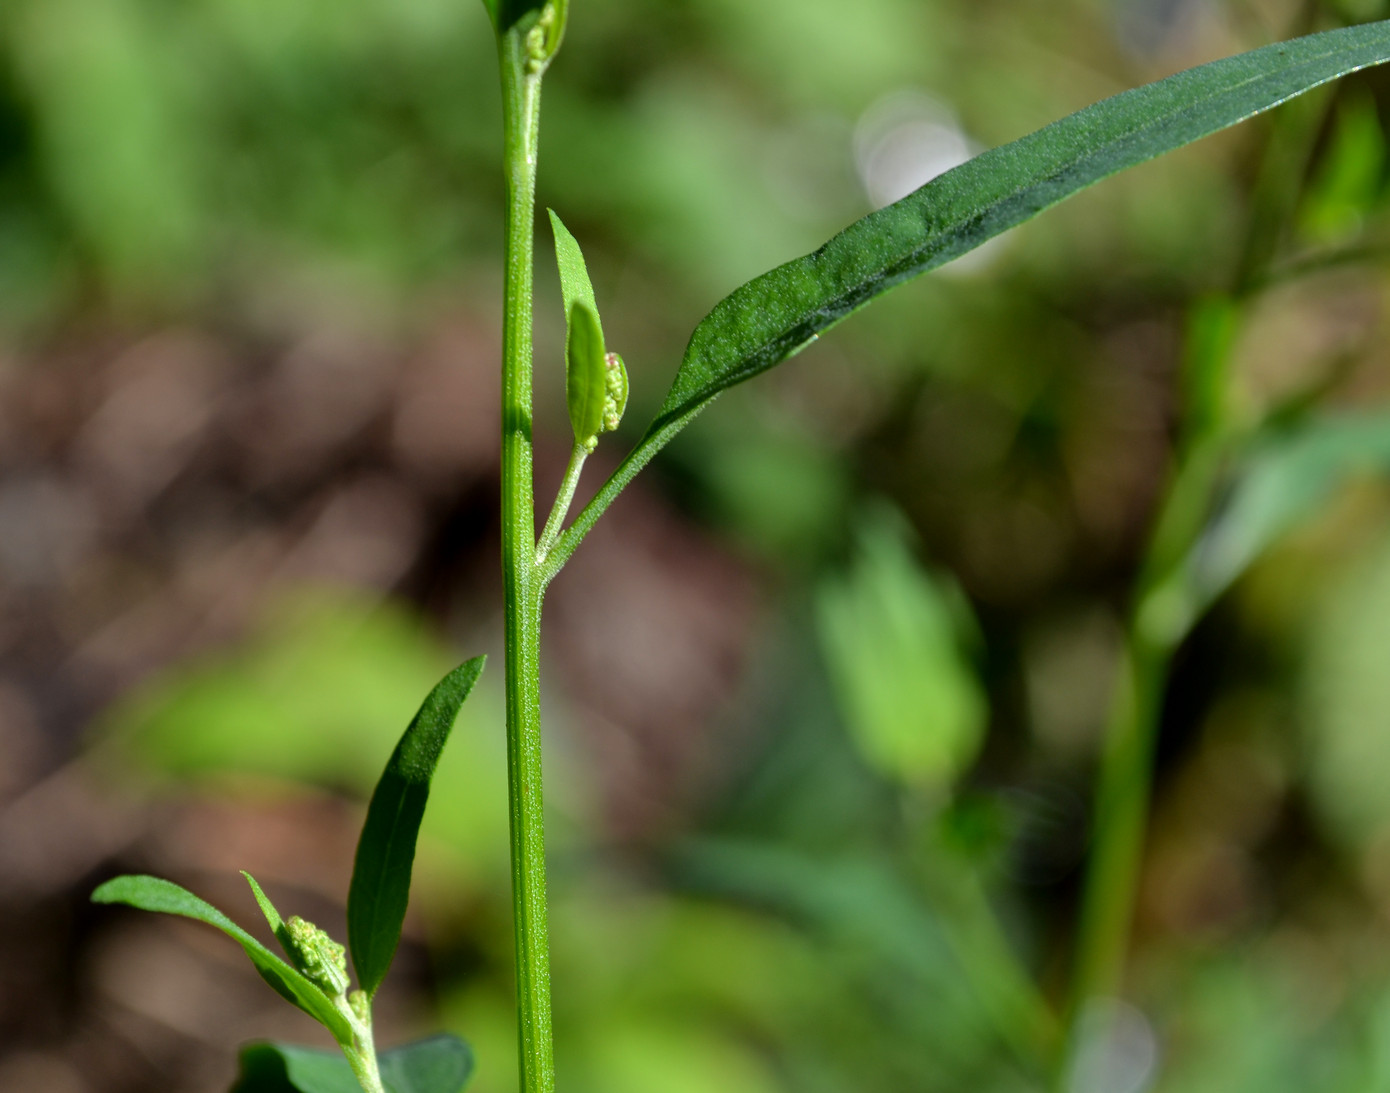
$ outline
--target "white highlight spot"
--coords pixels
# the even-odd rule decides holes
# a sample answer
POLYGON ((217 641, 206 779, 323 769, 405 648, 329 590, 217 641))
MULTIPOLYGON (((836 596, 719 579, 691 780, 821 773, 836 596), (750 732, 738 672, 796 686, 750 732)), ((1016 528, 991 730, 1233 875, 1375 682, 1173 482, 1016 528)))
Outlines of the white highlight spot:
POLYGON ((1141 1093, 1150 1088, 1157 1074, 1159 1055, 1157 1036, 1145 1015, 1136 1008, 1116 999, 1099 999, 1087 1005, 1080 1018, 1077 1047, 1067 1084, 1068 1093, 1141 1093))
POLYGON ((923 91, 911 89, 891 93, 872 104, 857 121, 853 137, 854 155, 859 178, 874 208, 881 208, 903 198, 938 175, 967 161, 978 151, 963 130, 951 109, 923 91))

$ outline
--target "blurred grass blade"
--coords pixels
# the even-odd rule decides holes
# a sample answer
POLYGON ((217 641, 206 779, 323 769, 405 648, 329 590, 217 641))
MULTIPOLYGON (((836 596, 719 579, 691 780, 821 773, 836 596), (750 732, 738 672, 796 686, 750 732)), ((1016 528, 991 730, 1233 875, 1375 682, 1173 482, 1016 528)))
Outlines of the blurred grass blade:
POLYGON ((1390 414, 1315 419, 1296 429, 1267 438, 1251 452, 1230 497, 1184 563, 1181 576, 1190 597, 1192 615, 1199 614, 1283 536, 1324 506, 1342 482, 1358 473, 1390 474, 1390 414))
POLYGON ((485 657, 475 657, 452 671, 431 691, 392 754, 371 799, 357 850, 347 909, 349 947, 361 989, 373 995, 387 972, 396 950, 407 905, 417 837, 438 759, 459 711, 483 670, 485 657))
MULTIPOLYGON (((360 1093, 360 1087, 342 1053, 332 1053, 282 1043, 256 1043, 245 1046, 240 1055, 240 1075, 231 1093, 360 1093)), ((391 1093, 459 1093, 470 1079, 474 1064, 472 1052, 466 1043, 452 1036, 442 1034, 383 1053, 379 1058, 380 1072, 391 1093)))
POLYGON ((723 390, 761 373, 798 352, 824 331, 894 286, 951 261, 1096 182, 1248 118, 1342 75, 1390 60, 1390 21, 1326 31, 1211 63, 1109 98, 946 172, 903 199, 861 219, 813 253, 783 265, 741 286, 717 305, 696 327, 670 391, 649 431, 556 545, 547 562, 547 575, 553 575, 613 498, 688 421, 723 390))
POLYGON ((338 1012, 323 991, 215 908, 174 883, 160 878, 141 875, 126 875, 108 881, 93 892, 91 899, 99 903, 124 903, 144 910, 185 916, 208 924, 221 930, 240 944, 260 974, 273 989, 328 1028, 340 1043, 351 1043, 353 1034, 344 1016, 338 1012))

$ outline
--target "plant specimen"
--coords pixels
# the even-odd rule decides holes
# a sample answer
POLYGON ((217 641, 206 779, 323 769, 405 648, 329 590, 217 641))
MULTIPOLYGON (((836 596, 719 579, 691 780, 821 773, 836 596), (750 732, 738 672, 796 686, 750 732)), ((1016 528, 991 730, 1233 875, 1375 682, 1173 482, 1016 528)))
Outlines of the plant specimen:
MULTIPOLYGON (((532 453, 532 287, 541 87, 565 35, 568 0, 484 0, 496 35, 501 70, 506 188, 502 411, 502 507, 508 755, 520 1069, 524 1093, 551 1093, 554 1087, 539 693, 541 612, 546 589, 617 495, 658 452, 721 392, 788 359, 845 317, 900 283, 945 264, 1097 181, 1251 117, 1342 75, 1390 60, 1390 22, 1344 27, 1214 62, 1105 100, 943 174, 908 196, 859 220, 811 254, 779 266, 733 291, 698 324, 655 420, 588 504, 570 521, 570 509, 586 457, 624 414, 628 382, 623 360, 607 348, 598 305, 578 242, 551 213, 567 324, 564 386, 575 443, 558 495, 537 536, 532 453)), ((1149 759, 1168 662, 1197 617, 1274 536, 1314 503, 1316 490, 1284 490, 1290 480, 1326 479, 1358 461, 1386 461, 1384 431, 1301 425, 1294 439, 1270 431, 1278 422, 1243 422, 1226 407, 1224 371, 1237 305, 1212 304, 1196 327, 1190 355, 1186 436, 1135 599, 1127 636, 1127 677, 1115 704, 1096 808, 1099 832, 1080 926, 1077 969, 1059 1034, 1043 1033, 1054 1072, 1064 1073, 1075 1050, 1076 1019, 1090 1000, 1118 989, 1146 814, 1149 759), (1236 482, 1230 504, 1216 512, 1217 487, 1236 482)), ((252 881, 253 890, 291 961, 282 962, 212 909, 163 880, 120 877, 99 889, 94 898, 198 917, 233 935, 276 989, 325 1024, 343 1049, 347 1064, 289 1047, 259 1048, 245 1056, 242 1089, 335 1090, 354 1078, 368 1091, 453 1093, 467 1078, 466 1050, 446 1039, 378 1057, 371 1036, 370 1003, 400 936, 417 824, 438 749, 481 664, 472 660, 439 685, 404 738, 372 800, 349 896, 349 944, 361 988, 349 994, 343 950, 307 922, 284 922, 252 881)))

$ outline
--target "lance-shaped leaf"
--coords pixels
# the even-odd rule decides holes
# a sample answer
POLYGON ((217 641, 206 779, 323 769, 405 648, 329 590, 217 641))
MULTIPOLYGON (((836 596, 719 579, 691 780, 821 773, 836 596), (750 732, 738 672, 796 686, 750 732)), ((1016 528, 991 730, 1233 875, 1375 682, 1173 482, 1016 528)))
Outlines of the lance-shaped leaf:
MULTIPOLYGON (((332 1053, 281 1043, 253 1043, 242 1049, 240 1058, 241 1072, 231 1093, 361 1093, 361 1088, 341 1053, 332 1053)), ((440 1035, 387 1051, 379 1057, 380 1074, 391 1093, 459 1093, 467 1083, 475 1066, 472 1051, 466 1043, 453 1036, 440 1035)))
POLYGON ((604 412, 608 385, 604 338, 594 292, 582 251, 577 241, 553 210, 548 210, 553 231, 567 325, 566 344, 566 394, 568 410, 576 441, 590 447, 604 425, 604 412))
POLYGON ((649 431, 549 553, 545 572, 552 577, 622 487, 717 394, 789 358, 833 325, 890 288, 952 260, 1101 179, 1237 123, 1342 75, 1390 60, 1390 21, 1323 32, 1211 63, 1109 98, 1011 143, 995 148, 936 178, 903 199, 861 219, 813 253, 783 265, 747 283, 720 302, 696 328, 669 393, 649 431))
POLYGON ((560 278, 565 311, 568 315, 576 301, 583 301, 597 313, 597 307, 594 292, 581 249, 575 237, 569 232, 553 209, 547 209, 555 241, 557 264, 560 278))
POLYGON ((351 1044, 353 1035, 350 1025, 321 989, 215 908, 172 882, 151 876, 126 875, 108 881, 93 892, 91 899, 99 903, 124 903, 144 910, 179 915, 197 920, 218 928, 239 943, 259 973, 278 993, 322 1023, 341 1044, 351 1044))
POLYGON ((397 949, 407 904, 417 837, 437 762, 460 709, 484 668, 485 657, 475 657, 452 671, 431 691, 394 750, 373 794, 358 845, 347 907, 348 941, 360 988, 374 995, 388 969, 397 949))

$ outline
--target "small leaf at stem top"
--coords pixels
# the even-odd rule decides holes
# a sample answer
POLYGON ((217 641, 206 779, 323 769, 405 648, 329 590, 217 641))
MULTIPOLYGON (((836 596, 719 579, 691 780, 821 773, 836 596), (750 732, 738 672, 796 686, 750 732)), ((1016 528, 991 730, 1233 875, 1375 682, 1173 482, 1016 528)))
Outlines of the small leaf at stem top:
POLYGON ((368 995, 374 994, 390 966, 398 944, 407 904, 417 837, 437 762, 459 711, 483 670, 485 657, 475 657, 452 671, 431 691, 392 754, 371 799, 357 850, 347 907, 348 941, 359 984, 368 995))
POLYGON ((581 249, 576 239, 568 230, 553 209, 547 209, 554 234, 557 262, 561 283, 565 312, 567 316, 576 301, 582 300, 598 313, 594 292, 581 249))
POLYGON ((251 888, 254 896, 273 933, 288 957, 294 960, 294 950, 291 938, 283 920, 278 911, 251 874, 243 869, 242 874, 251 888))
POLYGON ((123 903, 145 910, 179 915, 200 921, 220 929, 240 944, 263 979, 283 997, 322 1023, 341 1044, 351 1044, 354 1038, 351 1026, 322 990, 214 907, 172 882, 151 876, 128 875, 115 878, 98 887, 90 898, 97 903, 123 903))

